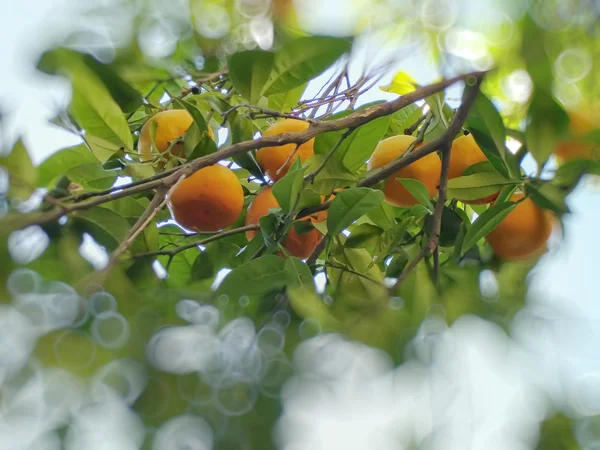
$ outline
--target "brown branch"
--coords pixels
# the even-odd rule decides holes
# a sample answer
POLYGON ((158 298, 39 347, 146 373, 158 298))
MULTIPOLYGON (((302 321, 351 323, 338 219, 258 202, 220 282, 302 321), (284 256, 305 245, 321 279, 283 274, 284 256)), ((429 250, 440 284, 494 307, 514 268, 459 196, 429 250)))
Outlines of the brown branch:
MULTIPOLYGON (((229 109, 223 114, 223 119, 221 124, 222 128, 225 124, 229 115, 233 112, 241 108, 246 108, 259 111, 267 117, 282 118, 287 118, 291 119, 304 121, 309 123, 313 123, 318 122, 317 120, 300 116, 300 112, 295 114, 293 113, 289 114, 280 112, 272 109, 260 107, 260 106, 249 104, 239 104, 233 106, 229 109)), ((251 111, 252 118, 257 118, 251 111)))
POLYGON ((124 240, 112 253, 107 266, 104 270, 108 272, 118 261, 123 253, 130 247, 137 238, 150 223, 153 219, 162 209, 166 204, 172 194, 185 178, 186 177, 182 175, 178 181, 167 191, 167 187, 163 186, 158 189, 152 200, 143 213, 138 219, 128 233, 127 237, 124 240))
POLYGON ((426 114, 421 116, 413 123, 413 124, 405 129, 404 132, 405 135, 411 135, 416 131, 420 124, 424 121, 427 116, 426 114))
POLYGON ((394 284, 389 290, 391 294, 395 292, 398 287, 408 276, 415 268, 422 259, 434 253, 434 261, 433 276, 435 285, 439 290, 439 255, 438 251, 443 209, 445 204, 451 151, 451 144, 454 137, 461 128, 467 116, 469 111, 477 96, 482 79, 477 77, 475 84, 466 91, 462 104, 453 119, 448 128, 441 137, 440 150, 442 154, 442 160, 438 198, 432 218, 431 234, 426 244, 421 250, 402 272, 394 284))
MULTIPOLYGON (((339 119, 313 123, 308 129, 301 132, 293 132, 237 143, 212 154, 198 158, 183 165, 138 182, 118 187, 109 193, 98 196, 90 201, 70 204, 63 208, 59 208, 45 212, 28 214, 0 222, 7 225, 2 227, 16 229, 31 225, 48 223, 74 211, 90 208, 120 198, 162 186, 172 186, 182 175, 189 176, 198 170, 238 154, 270 146, 279 146, 292 143, 301 144, 322 133, 358 127, 376 119, 393 113, 406 106, 442 90, 455 83, 473 76, 479 83, 485 72, 474 72, 438 82, 421 88, 389 102, 375 105, 339 119)), ((389 164, 376 173, 362 180, 357 186, 371 186, 384 179, 400 168, 406 166, 439 148, 450 134, 455 135, 466 118, 466 112, 462 113, 460 108, 455 118, 461 125, 455 130, 452 124, 441 138, 423 146, 407 155, 400 161, 395 161, 389 164)), ((314 212, 326 209, 330 202, 326 202, 314 212)))
POLYGON ((132 255, 132 259, 136 259, 159 256, 175 256, 176 254, 188 249, 196 247, 200 245, 204 245, 217 240, 233 235, 246 232, 247 231, 252 231, 260 229, 260 225, 247 225, 237 228, 223 231, 217 234, 208 237, 202 240, 193 242, 170 250, 162 250, 132 255))
POLYGON ((325 237, 323 237, 309 256, 306 261, 307 266, 311 266, 315 264, 317 260, 319 255, 324 251, 326 245, 326 241, 325 237))

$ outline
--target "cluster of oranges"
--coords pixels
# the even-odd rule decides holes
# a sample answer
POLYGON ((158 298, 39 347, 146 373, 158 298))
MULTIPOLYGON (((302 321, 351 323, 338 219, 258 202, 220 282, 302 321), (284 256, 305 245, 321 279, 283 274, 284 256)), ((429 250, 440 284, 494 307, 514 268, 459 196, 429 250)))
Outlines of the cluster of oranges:
MULTIPOLYGON (((201 232, 214 232, 230 226, 239 218, 244 206, 244 193, 238 178, 232 170, 220 163, 201 169, 183 181, 172 194, 168 204, 174 219, 185 228, 201 232)), ((510 199, 518 204, 487 237, 488 242, 498 256, 507 260, 516 260, 530 257, 543 250, 552 228, 552 218, 548 211, 543 210, 522 194, 517 193, 510 199)), ((438 189, 441 166, 440 159, 436 153, 432 153, 393 173, 384 183, 383 189, 386 201, 395 206, 406 207, 414 205, 418 202, 397 178, 419 180, 427 189, 430 197, 434 196, 438 189)), ((137 150, 146 161, 153 156, 150 135, 150 121, 156 122, 155 149, 162 154, 170 148, 172 154, 183 157, 183 147, 179 144, 172 145, 186 132, 194 121, 186 110, 171 110, 157 113, 142 127, 137 150)), ((314 138, 299 146, 292 144, 261 148, 256 153, 256 161, 271 180, 276 181, 284 176, 297 157, 303 162, 314 155, 314 138)), ((454 140, 452 144, 449 171, 449 179, 463 176, 468 167, 487 160, 471 134, 465 134, 454 140)), ((415 137, 400 135, 380 141, 368 162, 368 169, 376 169, 384 166, 404 154, 412 144, 416 148, 423 144, 414 145, 415 137)), ((572 115, 571 130, 576 139, 559 144, 556 153, 559 158, 591 157, 592 146, 577 139, 595 126, 588 119, 572 115)), ((283 243, 284 248, 291 254, 303 259, 308 257, 323 236, 315 228, 300 234, 293 226, 283 243)), ((258 193, 249 207, 246 216, 246 225, 254 225, 271 210, 280 207, 270 187, 266 187, 258 193)), ((272 136, 288 132, 297 132, 306 130, 310 124, 302 120, 285 119, 274 124, 263 132, 263 136, 272 136)), ((463 203, 484 204, 492 203, 498 197, 498 192, 487 197, 463 203)), ((323 212, 303 220, 318 222, 325 220, 328 213, 323 212)), ((256 231, 249 231, 245 234, 249 240, 256 236, 256 231)), ((209 128, 209 136, 214 139, 214 133, 209 128)))

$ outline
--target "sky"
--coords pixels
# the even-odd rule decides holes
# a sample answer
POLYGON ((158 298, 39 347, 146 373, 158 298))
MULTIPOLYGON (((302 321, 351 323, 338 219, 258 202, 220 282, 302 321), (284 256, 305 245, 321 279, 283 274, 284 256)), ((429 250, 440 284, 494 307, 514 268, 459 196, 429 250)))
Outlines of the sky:
MULTIPOLYGON (((565 219, 564 241, 556 232, 549 253, 542 258, 530 280, 531 295, 527 307, 515 317, 513 336, 521 345, 516 346, 495 326, 475 318, 465 317, 444 332, 444 338, 437 351, 433 370, 424 375, 418 367, 405 366, 394 370, 385 356, 357 344, 343 363, 356 368, 333 388, 320 396, 323 386, 316 387, 299 379, 297 388, 286 397, 289 406, 279 426, 282 448, 293 450, 301 448, 333 448, 343 437, 345 449, 365 449, 377 437, 378 448, 394 448, 394 435, 401 423, 410 423, 415 434, 435 423, 432 448, 461 448, 528 448, 527 442, 535 438, 536 425, 544 413, 544 406, 522 411, 524 405, 544 405, 542 399, 526 386, 533 381, 555 395, 565 395, 582 415, 600 412, 600 336, 598 299, 600 239, 596 237, 600 216, 600 189, 594 180, 587 178, 567 200, 573 214, 565 219), (512 433, 499 433, 501 427, 513 427, 512 433), (361 364, 360 355, 372 364, 361 364), (363 413, 368 409, 376 412, 368 416, 363 413), (540 317, 549 319, 540 325, 540 317)), ((42 33, 62 35, 77 16, 77 7, 69 0, 22 0, 18 2, 4 2, 0 16, 0 60, 5 62, 0 73, 0 109, 5 116, 2 142, 22 135, 34 162, 38 163, 58 149, 79 143, 78 138, 46 122, 58 106, 68 103, 69 93, 67 82, 34 72, 32 60, 48 42, 42 33)), ((426 61, 411 55, 398 63, 398 69, 406 70, 417 79, 432 80, 437 76, 426 61)), ((331 0, 309 2, 322 19, 335 10, 331 0)), ((362 102, 394 97, 375 89, 363 97, 362 102)), ((388 83, 395 71, 391 71, 379 85, 388 83)), ((343 344, 333 342, 334 349, 343 344)))

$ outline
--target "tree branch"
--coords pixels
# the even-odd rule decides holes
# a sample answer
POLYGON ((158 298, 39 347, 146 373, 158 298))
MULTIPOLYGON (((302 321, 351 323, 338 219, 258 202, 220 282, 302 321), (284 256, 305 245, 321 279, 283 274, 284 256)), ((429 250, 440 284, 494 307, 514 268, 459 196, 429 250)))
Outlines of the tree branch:
POLYGON ((155 216, 159 213, 166 204, 172 194, 185 178, 186 177, 182 175, 176 183, 167 190, 167 186, 161 186, 157 191, 151 202, 130 230, 127 237, 125 239, 112 253, 107 266, 104 270, 108 272, 118 261, 123 253, 132 245, 135 240, 151 222, 155 216))
POLYGON ((237 228, 226 230, 212 236, 210 236, 202 240, 193 242, 170 250, 159 250, 159 251, 143 253, 132 255, 132 259, 138 259, 165 255, 166 256, 174 256, 182 251, 202 245, 233 235, 250 231, 259 230, 261 226, 257 225, 248 225, 237 228))
POLYGON ((439 289, 439 256, 438 249, 443 209, 445 204, 450 162, 452 140, 461 128, 465 120, 472 105, 477 97, 482 79, 478 78, 473 86, 467 89, 460 107, 449 126, 440 139, 443 140, 439 145, 441 146, 442 160, 438 198, 432 218, 431 234, 426 244, 410 263, 407 265, 394 284, 389 290, 390 294, 394 293, 398 287, 408 276, 415 268, 422 259, 434 253, 434 264, 433 273, 434 283, 439 289))
MULTIPOLYGON (((314 122, 306 131, 288 133, 237 143, 212 154, 198 158, 179 167, 158 174, 145 180, 117 187, 112 191, 87 202, 74 203, 45 212, 26 214, 0 221, 4 225, 2 229, 10 231, 32 225, 48 223, 74 211, 86 209, 120 198, 162 186, 172 186, 182 175, 189 176, 198 170, 238 154, 270 146, 279 146, 292 143, 301 144, 322 133, 359 127, 373 120, 393 113, 406 106, 442 90, 455 83, 474 76, 478 85, 485 72, 474 72, 442 81, 423 87, 389 102, 373 106, 336 120, 314 122)), ((438 149, 448 137, 456 135, 467 115, 459 109, 452 124, 441 138, 424 145, 407 155, 400 161, 395 161, 385 166, 378 172, 362 180, 357 186, 371 186, 384 179, 399 169, 438 149), (460 123, 457 130, 453 123, 460 123)), ((331 202, 325 202, 316 212, 327 208, 331 202)))

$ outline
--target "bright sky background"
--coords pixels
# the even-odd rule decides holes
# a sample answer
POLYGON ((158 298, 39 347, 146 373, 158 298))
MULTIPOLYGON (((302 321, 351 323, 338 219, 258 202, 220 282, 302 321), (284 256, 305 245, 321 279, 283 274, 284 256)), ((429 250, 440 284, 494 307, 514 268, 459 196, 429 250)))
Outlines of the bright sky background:
MULTIPOLYGON (((438 434, 433 440, 434 448, 441 448, 528 448, 528 439, 535 435, 535 423, 539 420, 540 400, 526 384, 534 379, 555 394, 559 393, 572 399, 578 410, 600 411, 600 359, 596 350, 600 347, 598 295, 600 241, 597 227, 600 222, 600 188, 588 179, 569 198, 568 203, 574 214, 566 219, 565 241, 559 239, 537 267, 531 280, 532 298, 529 307, 515 319, 515 337, 530 350, 543 351, 542 357, 535 357, 510 343, 500 330, 478 319, 468 318, 459 321, 445 335, 433 370, 426 376, 411 366, 392 371, 385 357, 359 345, 348 359, 356 370, 325 394, 322 387, 299 384, 300 388, 289 396, 289 409, 281 424, 286 450, 305 448, 393 448, 409 423, 418 434, 434 422, 438 434), (550 326, 543 326, 535 318, 536 314, 552 317, 550 326)), ((64 32, 76 19, 77 1, 61 0, 21 0, 3 3, 0 18, 0 60, 4 62, 0 75, 0 108, 6 115, 2 141, 22 134, 36 164, 56 150, 78 143, 77 138, 46 122, 57 105, 65 105, 69 96, 67 83, 35 72, 31 59, 49 42, 44 35, 64 32)), ((413 55, 398 66, 420 80, 430 81, 436 77, 427 62, 413 55)), ((309 0, 311 17, 319 16, 326 24, 339 9, 336 0, 309 0)), ((392 97, 374 89, 361 102, 392 97)), ((494 2, 478 3, 479 13, 494 2)), ((393 75, 392 71, 379 85, 386 84, 393 75)), ((0 450, 2 446, 2 432, 0 428, 0 450)))

